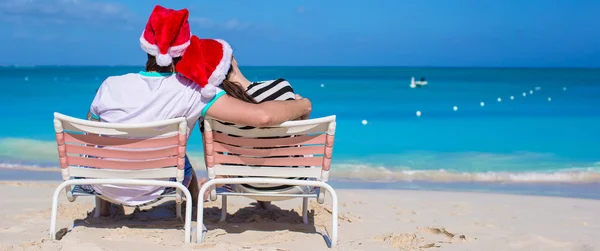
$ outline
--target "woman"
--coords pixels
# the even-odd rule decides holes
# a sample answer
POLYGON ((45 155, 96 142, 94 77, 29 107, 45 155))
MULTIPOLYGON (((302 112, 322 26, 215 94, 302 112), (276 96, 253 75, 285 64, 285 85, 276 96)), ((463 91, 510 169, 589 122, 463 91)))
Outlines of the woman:
MULTIPOLYGON (((307 99, 288 101, 275 101, 258 104, 250 104, 227 95, 216 85, 207 86, 202 83, 198 83, 175 73, 184 53, 190 44, 190 29, 187 19, 189 14, 187 10, 174 10, 156 6, 140 39, 141 47, 147 54, 146 71, 110 77, 102 83, 92 103, 90 110, 90 118, 104 122, 117 123, 141 123, 186 116, 188 123, 188 136, 196 123, 202 116, 210 116, 220 120, 255 126, 265 126, 277 124, 302 116, 310 112, 313 104, 307 99)), ((93 190, 114 202, 131 206, 143 204, 155 200, 165 189, 161 187, 143 186, 94 185, 93 190)), ((195 198, 198 193, 198 185, 192 166, 186 161, 184 185, 188 187, 195 198)), ((101 215, 109 214, 106 201, 101 208, 101 215)), ((230 65, 232 60, 218 60, 224 65, 230 65)), ((212 70, 219 74, 223 69, 217 67, 212 70)), ((210 79, 212 83, 223 79, 215 77, 210 79)))
MULTIPOLYGON (((193 35, 189 46, 184 54, 182 61, 178 64, 177 69, 178 73, 191 79, 195 82, 204 85, 205 91, 212 86, 219 86, 224 90, 217 95, 225 95, 241 100, 250 104, 256 104, 270 101, 281 100, 279 101, 301 99, 302 97, 294 93, 292 86, 284 79, 278 79, 270 81, 256 82, 252 82, 245 78, 238 66, 237 62, 233 56, 231 46, 226 42, 222 40, 206 39, 200 39, 193 35), (228 60, 232 63, 227 64, 228 60), (221 69, 218 71, 213 69, 221 69)), ((247 189, 258 190, 281 191, 293 188, 293 186, 275 186, 266 184, 258 185, 243 184, 241 185, 227 185, 228 188, 237 192, 254 192, 247 189)), ((296 119, 307 119, 310 113, 306 113, 296 119)), ((269 203, 259 201, 259 206, 266 207, 269 203)), ((241 129, 252 129, 252 126, 237 126, 241 129)), ((311 189, 307 187, 302 187, 300 192, 306 192, 311 189)), ((233 123, 225 122, 219 122, 224 124, 233 125, 233 123)), ((304 178, 289 178, 292 179, 306 179, 304 178)), ((203 131, 203 126, 201 123, 201 131, 203 131)))

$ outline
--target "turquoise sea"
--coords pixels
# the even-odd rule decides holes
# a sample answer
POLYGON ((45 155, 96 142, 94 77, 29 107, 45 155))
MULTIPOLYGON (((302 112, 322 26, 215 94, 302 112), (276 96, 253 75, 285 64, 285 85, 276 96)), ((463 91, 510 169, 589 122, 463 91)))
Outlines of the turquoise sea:
MULTIPOLYGON (((389 67, 241 67, 244 74, 251 80, 266 80, 281 77, 288 79, 298 94, 313 100, 313 117, 335 114, 338 119, 333 165, 333 180, 358 180, 362 182, 402 182, 406 181, 437 182, 504 182, 525 184, 534 183, 571 183, 600 184, 600 69, 503 69, 481 68, 411 68, 389 67), (428 86, 421 88, 409 88, 411 77, 428 79, 428 86)), ((57 162, 52 123, 53 111, 73 116, 84 117, 97 88, 107 76, 141 71, 141 67, 130 66, 82 67, 48 67, 0 67, 0 167, 13 168, 20 166, 57 167, 57 162)), ((199 131, 195 131, 190 140, 190 156, 201 156, 199 131)))

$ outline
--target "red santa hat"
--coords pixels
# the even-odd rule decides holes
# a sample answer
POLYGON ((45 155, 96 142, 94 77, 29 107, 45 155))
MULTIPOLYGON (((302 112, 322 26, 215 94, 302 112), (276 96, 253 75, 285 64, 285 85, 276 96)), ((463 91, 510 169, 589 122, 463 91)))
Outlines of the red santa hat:
POLYGON ((201 91, 202 96, 209 99, 215 96, 216 92, 216 87, 220 86, 227 76, 228 71, 231 66, 232 56, 232 48, 226 41, 218 39, 200 39, 196 36, 192 36, 190 45, 186 50, 181 59, 175 67, 178 73, 193 81, 197 84, 203 87, 201 91))
POLYGON ((161 66, 167 66, 171 65, 173 57, 180 57, 183 53, 190 43, 191 32, 188 20, 189 13, 187 9, 177 10, 169 9, 156 5, 140 38, 140 43, 143 50, 149 54, 155 56, 157 64, 161 66))

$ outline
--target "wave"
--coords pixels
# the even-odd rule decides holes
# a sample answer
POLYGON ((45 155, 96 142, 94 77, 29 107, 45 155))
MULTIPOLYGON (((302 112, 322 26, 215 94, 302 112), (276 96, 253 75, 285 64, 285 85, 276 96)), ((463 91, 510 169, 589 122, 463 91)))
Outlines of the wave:
POLYGON ((331 166, 331 176, 338 179, 344 179, 361 180, 373 182, 421 181, 454 182, 460 181, 463 182, 504 182, 527 183, 553 183, 557 182, 572 183, 593 183, 600 182, 600 165, 562 170, 550 171, 536 171, 514 172, 501 171, 499 172, 492 171, 478 172, 466 172, 448 171, 444 169, 434 170, 415 170, 407 169, 399 170, 387 167, 359 164, 340 164, 331 166))
MULTIPOLYGON (((341 181, 387 182, 418 181, 447 182, 495 182, 518 183, 600 183, 600 165, 594 166, 580 170, 566 170, 547 172, 453 172, 442 169, 438 170, 394 170, 379 166, 348 164, 333 164, 331 170, 331 179, 341 181)), ((61 168, 57 167, 13 164, 5 163, 0 163, 0 168, 20 170, 36 171, 59 172, 61 168)), ((196 171, 202 173, 205 167, 201 160, 191 157, 189 158, 196 171)))
MULTIPOLYGON (((330 176, 335 180, 355 180, 373 182, 419 181, 428 181, 451 182, 455 181, 536 183, 541 182, 558 183, 562 182, 571 183, 589 183, 600 182, 600 161, 594 162, 582 162, 564 161, 550 154, 522 152, 509 154, 469 152, 455 153, 412 152, 400 154, 369 156, 355 160, 334 157, 330 176)), ((37 171, 58 171, 58 158, 55 142, 17 138, 5 138, 0 140, 0 168, 32 170, 37 171)), ((202 151, 188 151, 188 155, 192 164, 197 171, 205 170, 202 151)))

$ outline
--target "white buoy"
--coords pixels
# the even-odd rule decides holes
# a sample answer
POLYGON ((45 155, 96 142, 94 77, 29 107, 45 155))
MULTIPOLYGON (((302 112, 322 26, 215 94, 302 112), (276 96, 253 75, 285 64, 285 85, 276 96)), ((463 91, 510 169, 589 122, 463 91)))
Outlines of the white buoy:
POLYGON ((541 87, 540 86, 536 86, 535 89, 537 91, 541 90, 541 87))
POLYGON ((524 97, 527 95, 524 91, 522 94, 523 98, 524 97))
POLYGON ((510 99, 513 100, 514 100, 514 96, 510 96, 510 99))
POLYGON ((548 97, 548 100, 549 102, 552 101, 551 97, 548 97))
POLYGON ((368 121, 366 120, 362 120, 362 122, 360 122, 364 125, 367 125, 368 123, 368 121))
POLYGON ((419 117, 421 116, 421 111, 416 111, 416 116, 419 117))
POLYGON ((481 107, 485 106, 485 103, 484 102, 480 102, 480 106, 483 106, 481 107))
POLYGON ((323 84, 321 84, 320 87, 322 87, 322 88, 326 86, 323 84))
POLYGON ((29 79, 30 78, 26 77, 25 76, 24 81, 28 81, 29 79))
POLYGON ((500 97, 496 100, 499 102, 503 101, 502 100, 500 97))
POLYGON ((563 91, 566 91, 568 89, 565 87, 563 87, 563 91))
POLYGON ((457 111, 458 109, 457 105, 456 107, 455 105, 453 108, 454 111, 457 111))
POLYGON ((530 90, 529 93, 532 94, 533 94, 533 90, 530 90))

